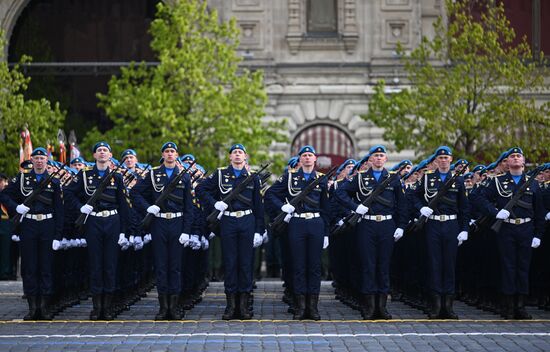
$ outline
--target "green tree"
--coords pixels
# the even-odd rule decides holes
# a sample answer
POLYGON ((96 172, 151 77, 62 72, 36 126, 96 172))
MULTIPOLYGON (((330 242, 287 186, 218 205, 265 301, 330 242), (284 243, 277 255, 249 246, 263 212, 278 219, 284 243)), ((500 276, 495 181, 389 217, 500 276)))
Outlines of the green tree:
MULTIPOLYGON (((19 167, 20 132, 27 125, 31 133, 33 146, 46 146, 47 140, 56 140, 57 131, 63 124, 65 115, 59 108, 57 103, 53 105, 46 99, 25 99, 24 94, 31 79, 21 73, 18 65, 10 69, 4 55, 5 45, 4 34, 0 31, 0 141, 3 145, 0 149, 0 170, 9 174, 15 174, 19 167)), ((23 57, 19 63, 30 62, 30 57, 23 57)))
POLYGON ((284 141, 285 137, 280 133, 284 125, 264 122, 262 118, 267 100, 262 71, 250 72, 237 66, 241 60, 236 53, 239 42, 235 21, 224 22, 219 19, 216 11, 207 8, 206 0, 181 0, 170 4, 158 3, 156 18, 149 29, 152 36, 151 46, 159 60, 159 66, 149 67, 142 63, 123 68, 120 76, 111 78, 107 95, 98 94, 100 105, 114 124, 114 128, 102 134, 96 129, 86 136, 83 145, 90 146, 99 139, 105 139, 114 143, 114 147, 122 149, 130 147, 136 148, 141 158, 156 163, 160 155, 160 145, 169 140, 179 143, 180 153, 193 153, 201 164, 211 170, 222 161, 227 163, 227 149, 233 143, 241 143, 246 146, 252 158, 251 163, 256 164, 268 159, 268 147, 272 141, 284 141))
POLYGON ((407 55, 400 45, 398 49, 410 86, 396 93, 388 93, 383 80, 376 85, 374 95, 369 104, 369 113, 363 117, 386 129, 383 138, 393 142, 398 150, 413 149, 420 155, 431 153, 438 145, 446 144, 456 149, 457 154, 471 159, 488 161, 492 160, 502 151, 512 146, 520 145, 528 157, 535 161, 546 153, 550 140, 550 102, 539 105, 535 101, 535 95, 550 88, 543 78, 548 75, 542 56, 534 58, 526 39, 522 38, 519 44, 515 45, 516 36, 505 15, 502 4, 496 5, 489 0, 484 7, 476 2, 446 0, 448 24, 441 18, 434 24, 436 36, 431 40, 424 37, 418 47, 407 55), (476 19, 472 3, 476 3, 481 16, 476 19))

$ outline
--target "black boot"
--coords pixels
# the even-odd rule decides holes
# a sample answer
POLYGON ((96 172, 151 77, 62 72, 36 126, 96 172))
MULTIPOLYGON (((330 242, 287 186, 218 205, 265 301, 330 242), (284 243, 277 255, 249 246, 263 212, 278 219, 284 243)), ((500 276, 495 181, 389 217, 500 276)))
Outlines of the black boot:
POLYGON ((441 310, 441 295, 437 293, 433 292, 432 294, 431 292, 430 312, 429 310, 428 315, 429 319, 438 319, 440 318, 441 310))
POLYGON ((113 294, 109 293, 105 293, 103 297, 103 318, 106 320, 113 320, 114 318, 113 305, 113 294))
POLYGON ((388 312, 386 307, 387 303, 387 294, 383 293, 379 294, 378 295, 376 314, 380 319, 388 320, 392 319, 392 315, 388 312))
POLYGON ((249 320, 251 319, 251 315, 248 307, 249 299, 249 293, 241 292, 239 295, 239 313, 242 320, 249 320))
POLYGON ((525 299, 526 299, 525 295, 518 294, 517 297, 515 310, 515 314, 514 318, 520 320, 528 320, 532 319, 532 317, 525 309, 525 299))
POLYGON ((319 295, 317 294, 312 294, 307 296, 307 307, 309 318, 316 321, 321 319, 320 315, 318 311, 318 307, 319 295))
POLYGON ((29 308, 29 312, 23 317, 23 320, 28 321, 37 319, 39 315, 38 306, 38 297, 34 295, 28 295, 26 296, 29 308))
POLYGON ((54 315, 51 309, 50 308, 51 297, 47 295, 45 295, 40 297, 40 318, 44 320, 52 320, 54 315))
POLYGON ((302 295, 296 294, 294 298, 294 307, 293 320, 301 320, 305 319, 305 295, 302 295))
POLYGON ((168 295, 164 294, 159 294, 158 298, 159 304, 160 307, 158 312, 155 317, 155 320, 166 320, 169 318, 168 315, 168 295))
POLYGON ((236 294, 234 293, 226 293, 226 307, 222 317, 223 320, 229 320, 234 319, 236 307, 236 294))
POLYGON ((374 319, 375 307, 375 295, 369 294, 367 294, 362 297, 363 301, 360 310, 361 308, 361 315, 364 320, 370 320, 374 319))
POLYGON ((452 319, 457 320, 458 318, 457 314, 454 312, 453 307, 454 297, 452 294, 448 294, 443 297, 445 297, 444 302, 444 310, 443 317, 447 319, 452 319))
POLYGON ((501 314, 502 317, 507 320, 511 320, 515 318, 514 311, 514 295, 503 295, 503 299, 502 303, 501 314))
POLYGON ((93 321, 101 319, 103 306, 102 303, 102 295, 100 294, 93 294, 92 297, 93 308, 91 312, 90 313, 90 320, 94 320, 93 321))
POLYGON ((183 309, 180 309, 179 302, 179 295, 170 295, 169 300, 169 308, 168 317, 169 319, 180 320, 184 317, 184 313, 183 309))

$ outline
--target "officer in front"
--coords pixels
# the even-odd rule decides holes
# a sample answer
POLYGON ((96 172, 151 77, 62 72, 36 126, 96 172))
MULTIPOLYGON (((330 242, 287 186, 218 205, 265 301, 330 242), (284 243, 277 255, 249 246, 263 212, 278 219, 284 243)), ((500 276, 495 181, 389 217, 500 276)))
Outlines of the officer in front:
POLYGON ((23 289, 28 301, 29 311, 22 319, 27 320, 41 319, 50 320, 54 317, 49 305, 51 297, 54 293, 53 276, 53 255, 52 248, 55 250, 59 249, 62 236, 64 217, 62 195, 59 180, 54 177, 33 203, 28 206, 23 204, 25 200, 48 176, 46 169, 48 158, 46 148, 39 147, 33 150, 31 157, 33 168, 22 172, 0 194, 0 203, 5 204, 10 214, 20 213, 21 217, 20 240, 23 289))
POLYGON ((459 319, 453 309, 453 305, 455 290, 455 275, 456 257, 458 245, 468 239, 468 227, 470 218, 469 211, 469 205, 465 190, 463 177, 457 177, 446 194, 434 209, 428 207, 428 203, 435 197, 448 179, 452 177, 450 170, 450 165, 452 161, 452 150, 446 146, 442 146, 436 149, 434 162, 437 167, 433 172, 427 171, 421 179, 415 191, 414 204, 419 213, 428 218, 424 226, 428 256, 429 278, 429 285, 431 300, 429 315, 430 319, 442 318, 447 319, 459 319), (442 300, 445 304, 442 310, 442 300))

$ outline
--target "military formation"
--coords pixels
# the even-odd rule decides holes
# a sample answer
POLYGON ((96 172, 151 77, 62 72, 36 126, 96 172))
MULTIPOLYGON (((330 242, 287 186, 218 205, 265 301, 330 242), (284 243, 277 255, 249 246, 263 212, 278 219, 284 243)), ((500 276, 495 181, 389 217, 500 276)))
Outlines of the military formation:
POLYGON ((141 165, 135 149, 124 150, 120 162, 114 159, 108 142, 99 142, 92 147, 94 163, 87 163, 81 156, 64 165, 49 159, 46 148, 36 148, 17 176, 0 193, 3 220, 10 218, 12 239, 20 244, 24 296, 30 308, 23 320, 50 320, 60 311, 90 296, 93 304, 90 320, 111 320, 157 286, 159 309, 155 320, 179 320, 199 301, 208 285, 210 240, 220 241, 226 303, 221 319, 252 319, 256 249, 271 240, 281 247, 284 300, 293 319, 321 320, 318 306, 323 267, 323 253, 328 253, 328 266, 337 300, 357 310, 364 320, 393 318, 387 307, 388 299, 397 300, 425 311, 429 319, 459 319, 453 308, 455 299, 510 319, 531 319, 524 306, 531 304, 550 310, 550 245, 542 239, 550 221, 550 163, 527 169, 521 147, 510 148, 491 165, 472 165, 462 158, 455 161, 452 149, 442 145, 427 159, 415 165, 407 159, 388 169, 386 147, 376 144, 358 161, 351 159, 323 174, 316 168, 317 154, 314 146, 305 145, 289 161, 282 175, 270 185, 266 164, 254 172, 248 163, 249 156, 244 145, 235 143, 228 151, 228 165, 208 174, 189 153, 181 157, 176 142, 165 142, 160 148, 160 166, 141 165))

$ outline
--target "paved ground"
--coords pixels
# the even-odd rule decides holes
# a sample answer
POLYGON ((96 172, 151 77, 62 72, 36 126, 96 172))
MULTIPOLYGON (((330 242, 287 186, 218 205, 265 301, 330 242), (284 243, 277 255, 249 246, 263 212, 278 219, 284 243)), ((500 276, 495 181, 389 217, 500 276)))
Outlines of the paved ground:
POLYGON ((526 322, 504 321, 494 314, 483 312, 458 302, 456 309, 462 320, 458 321, 428 321, 423 313, 398 302, 389 302, 389 309, 395 319, 388 322, 365 322, 359 320, 359 314, 334 299, 330 282, 323 283, 320 307, 321 314, 324 320, 320 322, 294 322, 286 311, 286 305, 280 301, 282 290, 280 282, 259 281, 255 296, 255 320, 226 322, 219 320, 224 307, 223 286, 219 283, 214 283, 206 290, 204 301, 187 313, 184 322, 151 322, 157 310, 156 293, 152 292, 121 315, 113 322, 90 322, 86 320, 91 307, 91 300, 84 301, 79 305, 67 309, 52 322, 23 322, 19 319, 26 313, 26 303, 21 298, 21 282, 0 282, 0 351, 57 351, 62 350, 77 351, 149 351, 186 350, 193 351, 246 350, 349 351, 475 351, 550 351, 550 313, 534 309, 529 309, 536 320, 526 322))

